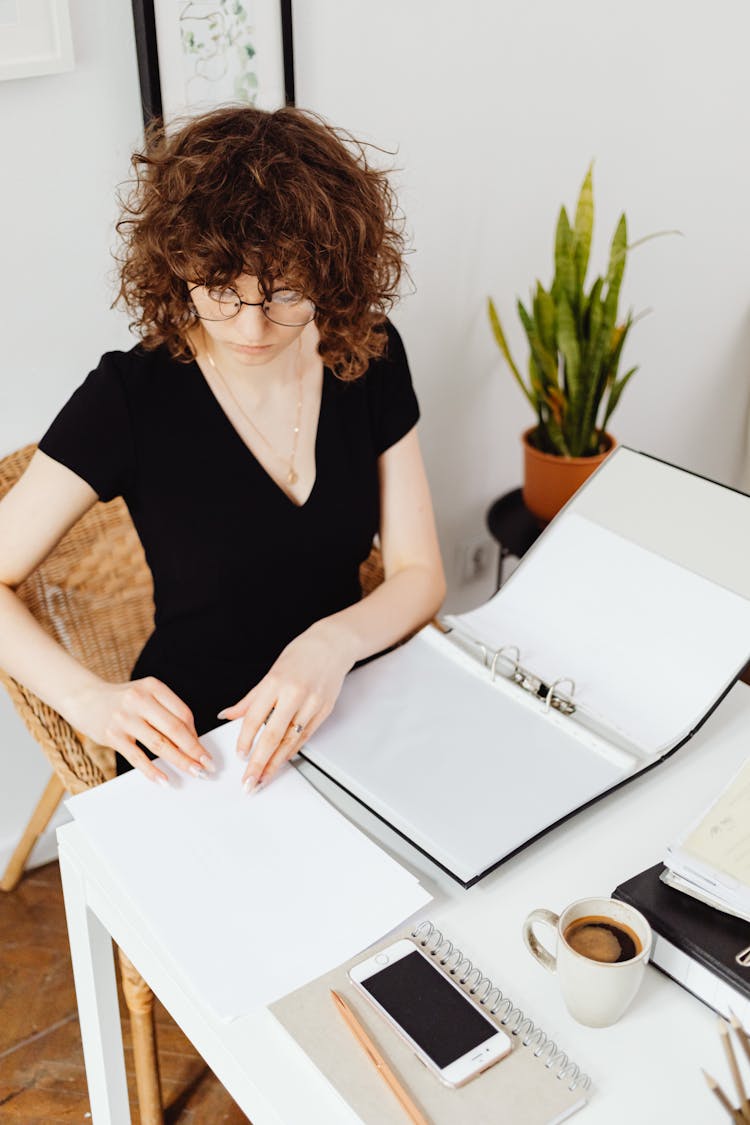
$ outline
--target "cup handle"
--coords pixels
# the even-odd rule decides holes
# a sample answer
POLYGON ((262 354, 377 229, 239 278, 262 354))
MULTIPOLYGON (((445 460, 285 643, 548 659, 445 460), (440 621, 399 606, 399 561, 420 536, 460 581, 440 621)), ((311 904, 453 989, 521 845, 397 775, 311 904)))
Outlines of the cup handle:
POLYGON ((556 930, 559 922, 559 915, 540 907, 529 914, 523 926, 523 935, 526 946, 534 958, 546 969, 552 973, 556 972, 556 957, 551 954, 535 935, 533 928, 535 922, 545 923, 556 930))

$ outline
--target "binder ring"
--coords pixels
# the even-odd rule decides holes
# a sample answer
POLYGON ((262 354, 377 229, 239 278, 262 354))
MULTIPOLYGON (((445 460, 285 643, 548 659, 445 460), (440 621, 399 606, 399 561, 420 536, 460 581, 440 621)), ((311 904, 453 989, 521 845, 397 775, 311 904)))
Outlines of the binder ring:
POLYGON ((549 688, 545 701, 544 713, 548 713, 551 707, 554 707, 565 714, 572 714, 575 710, 575 705, 572 698, 575 694, 576 687, 575 682, 571 677, 562 677, 555 680, 549 688), (568 684, 570 689, 568 695, 563 694, 556 690, 558 685, 568 684))
POLYGON ((499 659, 507 660, 511 664, 511 669, 508 675, 512 678, 517 674, 519 666, 520 656, 520 649, 515 645, 505 645, 494 652, 491 667, 491 680, 494 681, 497 668, 497 663, 499 659), (514 653, 512 658, 509 653, 514 653))

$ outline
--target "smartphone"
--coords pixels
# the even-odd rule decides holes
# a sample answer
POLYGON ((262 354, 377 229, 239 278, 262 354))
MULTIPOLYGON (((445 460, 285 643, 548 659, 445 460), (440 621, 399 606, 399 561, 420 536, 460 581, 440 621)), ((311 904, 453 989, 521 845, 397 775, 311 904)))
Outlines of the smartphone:
POLYGON ((492 1022, 476 1003, 411 940, 404 938, 350 969, 349 976, 353 983, 388 1021, 428 1068, 448 1086, 460 1086, 510 1053, 512 1046, 509 1036, 492 1022))

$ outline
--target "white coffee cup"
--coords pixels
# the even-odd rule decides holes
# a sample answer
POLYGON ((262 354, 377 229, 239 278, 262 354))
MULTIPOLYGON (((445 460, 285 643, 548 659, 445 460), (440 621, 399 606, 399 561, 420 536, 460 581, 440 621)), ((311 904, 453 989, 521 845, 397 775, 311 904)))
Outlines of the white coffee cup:
POLYGON ((569 1012, 578 1022, 591 1027, 605 1027, 615 1023, 624 1013, 637 993, 644 975, 652 944, 652 932, 648 922, 639 911, 618 900, 602 898, 588 898, 572 903, 559 915, 545 909, 533 910, 523 925, 524 940, 531 954, 547 970, 557 975, 564 1000, 569 1012), (628 960, 618 961, 597 960, 576 951, 564 937, 572 923, 586 917, 610 919, 616 924, 621 923, 635 934, 641 946, 640 952, 628 960), (556 955, 551 954, 535 935, 533 928, 536 923, 548 925, 556 931, 556 955))

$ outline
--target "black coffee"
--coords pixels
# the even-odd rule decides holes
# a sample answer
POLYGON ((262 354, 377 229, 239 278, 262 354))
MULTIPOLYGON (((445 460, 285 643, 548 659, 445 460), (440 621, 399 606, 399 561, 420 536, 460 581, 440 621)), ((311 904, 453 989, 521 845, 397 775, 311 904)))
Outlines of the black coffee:
POLYGON ((628 961, 639 955, 643 949, 642 944, 636 933, 627 925, 605 916, 587 916, 574 920, 564 931, 564 938, 570 947, 582 956, 601 962, 614 963, 628 961))

